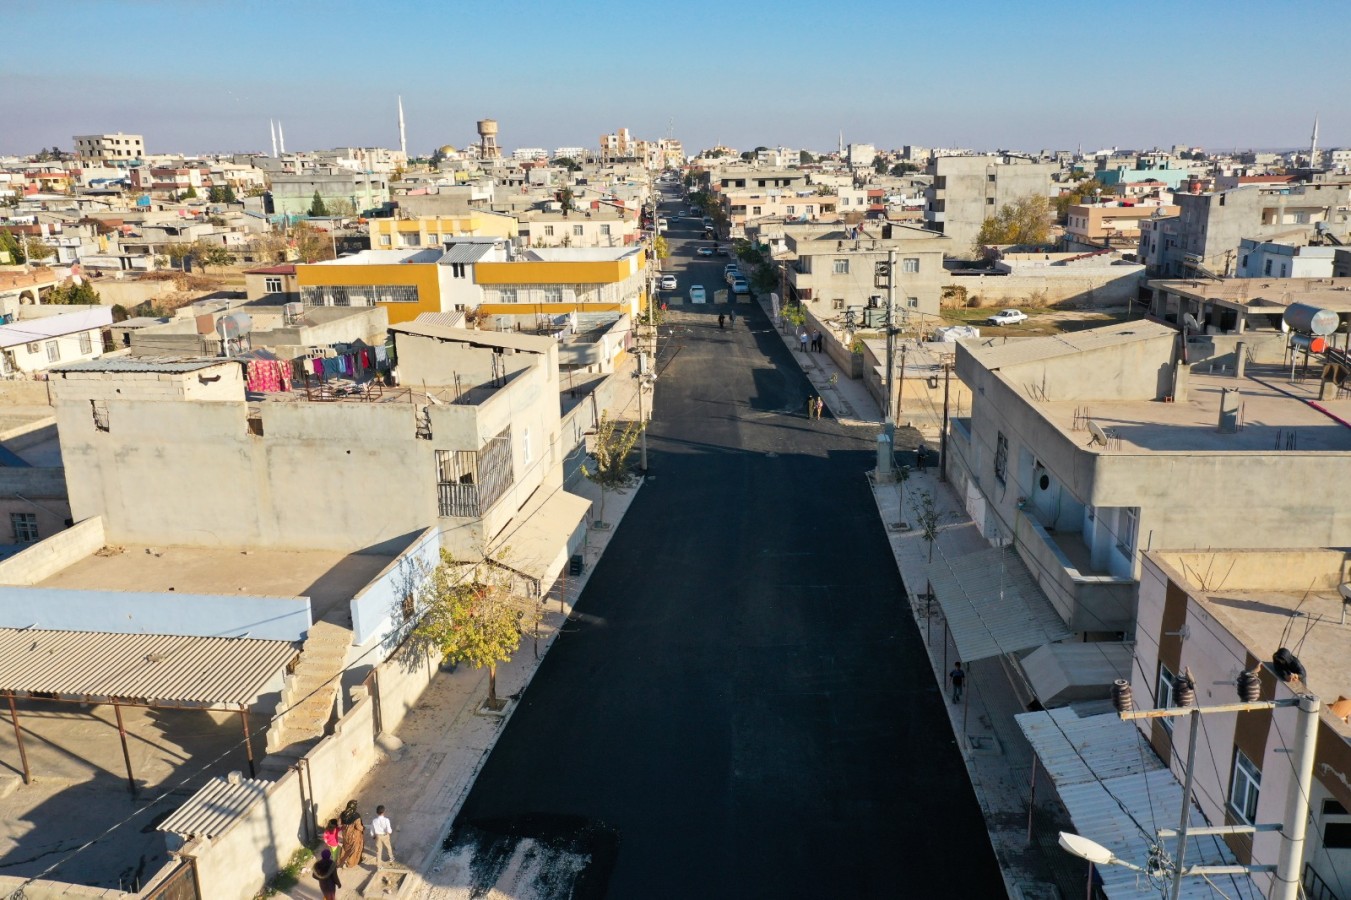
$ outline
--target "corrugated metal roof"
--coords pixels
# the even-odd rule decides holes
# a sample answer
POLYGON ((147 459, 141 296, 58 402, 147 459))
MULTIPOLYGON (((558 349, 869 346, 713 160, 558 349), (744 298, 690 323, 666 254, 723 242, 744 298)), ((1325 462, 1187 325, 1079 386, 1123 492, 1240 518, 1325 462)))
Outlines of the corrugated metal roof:
POLYGON ((262 799, 275 782, 258 779, 242 778, 236 774, 229 777, 215 777, 194 794, 187 802, 156 827, 157 831, 178 834, 186 838, 214 838, 220 835, 237 819, 243 815, 256 803, 262 799))
POLYGON ((982 335, 980 339, 968 341, 962 344, 984 368, 993 370, 1016 364, 1033 362, 1081 353, 1137 341, 1176 336, 1176 329, 1148 320, 1136 320, 1078 331, 1046 336, 1005 339, 999 336, 982 335))
MULTIPOLYGON (((1176 777, 1164 766, 1136 727, 1112 713, 1080 718, 1073 709, 1018 714, 1016 720, 1053 782, 1078 834, 1108 848, 1118 859, 1144 866, 1157 828, 1176 828, 1184 794, 1176 777)), ((1106 895, 1114 900, 1137 898, 1155 900, 1160 896, 1159 884, 1123 867, 1110 865, 1097 867, 1106 895)), ((1199 865, 1234 865, 1236 859, 1219 836, 1197 836, 1189 840, 1187 863, 1199 865)), ((1228 897, 1258 900, 1263 896, 1249 876, 1214 878, 1228 897)), ((1200 877, 1189 877, 1182 880, 1182 897, 1210 900, 1219 895, 1200 877)), ((1209 824, 1193 802, 1189 821, 1194 827, 1209 824)))
POLYGON ((249 704, 299 652, 290 641, 149 634, 125 634, 27 629, 0 629, 0 692, 45 692, 68 695, 120 698, 142 702, 185 703, 237 707, 249 704))
POLYGON ((77 333, 103 327, 112 323, 112 311, 110 307, 94 306, 84 309, 40 318, 24 319, 5 325, 0 325, 0 347, 19 346, 28 343, 77 333))
POLYGON ((75 372, 165 373, 188 373, 232 362, 222 358, 198 359, 186 358, 124 357, 108 357, 57 367, 51 370, 56 373, 75 372))
POLYGON ((456 243, 447 249, 438 261, 441 265, 456 264, 471 264, 478 261, 494 249, 494 245, 486 243, 456 243))
POLYGON ((1040 646, 1069 638, 1072 634, 1013 549, 993 548, 952 558, 939 555, 926 569, 926 575, 945 616, 959 655, 964 661, 972 661, 1040 646))
POLYGON ((414 321, 420 324, 433 325, 450 328, 464 328, 466 318, 463 311, 450 311, 448 312, 425 312, 418 315, 414 321))

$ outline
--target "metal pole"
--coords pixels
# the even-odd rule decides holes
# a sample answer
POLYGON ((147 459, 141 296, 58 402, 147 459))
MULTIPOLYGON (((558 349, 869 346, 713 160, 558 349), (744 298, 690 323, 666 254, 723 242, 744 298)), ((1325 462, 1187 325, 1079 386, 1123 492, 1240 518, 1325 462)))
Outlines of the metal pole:
POLYGON ((932 583, 926 580, 926 646, 931 646, 931 634, 932 612, 933 592, 932 583))
POLYGON ((1299 714, 1292 756, 1296 781, 1289 793, 1281 846, 1271 900, 1297 900, 1300 893, 1302 868, 1318 730, 1320 699, 1312 694, 1299 697, 1299 714))
POLYGON ((886 341, 886 397, 884 411, 884 421, 893 422, 894 360, 895 336, 893 324, 895 293, 895 278, 896 250, 888 250, 887 276, 886 341))
POLYGON ((899 419, 899 415, 903 410, 903 395, 907 348, 903 344, 900 349, 901 357, 899 378, 897 386, 896 407, 896 412, 894 418, 899 419))
POLYGON ((242 725, 249 768, 251 778, 256 778, 256 769, 247 719, 247 710, 242 705, 239 711, 242 725))
POLYGON ((18 722, 16 705, 14 696, 11 692, 7 697, 19 752, 23 770, 25 784, 31 784, 31 776, 21 729, 18 722))
MULTIPOLYGON (((645 388, 645 377, 640 373, 639 378, 638 395, 640 438, 641 445, 640 454, 640 470, 643 474, 647 474, 648 466, 646 432, 646 419, 643 408, 643 396, 645 388)), ((646 365, 640 365, 640 370, 645 369, 646 365)), ((645 361, 645 353, 642 357, 645 361)))
POLYGON ((1170 900, 1178 900, 1181 891, 1187 845, 1190 814, 1190 806, 1194 781, 1194 767, 1197 736, 1201 713, 1199 709, 1193 709, 1190 716, 1190 727, 1188 747, 1188 755, 1186 767, 1176 855, 1174 862, 1175 868, 1170 894, 1170 900))
POLYGON ((1038 764, 1038 759, 1034 752, 1032 759, 1031 787, 1030 791, 1027 840, 1028 845, 1032 844, 1033 834, 1033 816, 1035 807, 1036 785, 1036 780, 1038 764))
POLYGON ((940 481, 946 483, 946 454, 948 442, 949 402, 949 390, 951 367, 950 363, 944 363, 944 385, 943 418, 942 427, 940 435, 940 481))
POLYGON ((123 753, 131 793, 134 797, 137 790, 127 743, 127 739, 120 705, 114 701, 113 705, 123 753))

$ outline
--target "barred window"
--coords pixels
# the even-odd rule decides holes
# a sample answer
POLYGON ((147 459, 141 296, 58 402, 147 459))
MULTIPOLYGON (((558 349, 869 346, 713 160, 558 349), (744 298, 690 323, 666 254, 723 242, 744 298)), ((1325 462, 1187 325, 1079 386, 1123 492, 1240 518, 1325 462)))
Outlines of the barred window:
POLYGON ((498 290, 498 302, 506 304, 514 304, 519 302, 517 289, 513 288, 503 288, 498 290))
POLYGON ((417 303, 419 299, 419 288, 415 285, 326 285, 301 287, 301 299, 306 306, 331 306, 336 307, 371 306, 377 303, 417 303))
POLYGON ((1002 484, 1006 483, 1006 476, 1008 449, 1008 441, 1005 435, 1000 431, 997 436, 996 452, 994 462, 994 470, 995 478, 1002 484))

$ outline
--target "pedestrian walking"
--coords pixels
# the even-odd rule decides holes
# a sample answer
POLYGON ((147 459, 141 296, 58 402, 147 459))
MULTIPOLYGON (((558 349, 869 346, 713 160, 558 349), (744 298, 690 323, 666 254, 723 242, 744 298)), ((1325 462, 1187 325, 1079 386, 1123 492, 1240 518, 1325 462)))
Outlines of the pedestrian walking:
POLYGON ((719 312, 718 319, 719 328, 722 329, 724 328, 725 318, 725 314, 719 312))
POLYGON ((323 849, 320 860, 316 862, 312 870, 312 875, 318 883, 324 900, 335 900, 337 889, 342 886, 338 874, 338 866, 332 858, 332 851, 328 849, 323 849))
POLYGON ((334 818, 329 820, 322 835, 324 844, 331 850, 336 851, 341 842, 341 829, 338 819, 334 818))
POLYGON ((822 418, 824 407, 824 402, 823 397, 818 396, 815 401, 815 418, 819 420, 822 418))
POLYGON ((821 334, 818 329, 813 329, 810 338, 810 344, 812 352, 820 352, 821 348, 822 338, 821 334))
POLYGON ((377 865, 384 863, 384 855, 387 851, 391 865, 395 860, 395 855, 392 846, 392 823, 386 814, 384 805, 379 805, 376 810, 376 814, 372 822, 372 832, 375 836, 376 846, 375 852, 377 865))
POLYGON ((808 350, 808 345, 809 339, 807 331, 804 328, 799 334, 800 350, 805 354, 808 350))
POLYGON ((957 661, 948 676, 952 685, 952 702, 956 704, 961 702, 962 695, 966 674, 960 661, 957 661))
POLYGON ((815 397, 809 395, 806 401, 806 409, 809 419, 815 419, 815 397))
POLYGON ((730 312, 730 323, 734 328, 737 318, 737 313, 734 307, 730 312))
POLYGON ((339 818, 341 829, 341 851, 337 860, 337 865, 343 868, 349 868, 360 864, 363 852, 365 827, 356 801, 352 800, 347 805, 339 818))

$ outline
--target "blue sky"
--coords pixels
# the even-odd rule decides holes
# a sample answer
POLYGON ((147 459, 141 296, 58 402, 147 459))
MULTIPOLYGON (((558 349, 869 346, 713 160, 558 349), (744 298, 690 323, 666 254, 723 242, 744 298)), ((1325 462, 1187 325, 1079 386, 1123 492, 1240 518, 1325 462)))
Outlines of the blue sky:
POLYGON ((1320 146, 1351 145, 1351 55, 1345 51, 1341 2, 1284 3, 1200 0, 1155 5, 989 0, 738 3, 571 0, 536 2, 236 0, 11 0, 4 4, 5 47, 0 62, 0 154, 30 152, 54 144, 69 150, 72 134, 120 131, 144 134, 149 152, 267 151, 269 117, 284 121, 288 150, 398 144, 395 96, 403 94, 410 153, 472 142, 476 118, 497 118, 503 147, 596 146, 599 135, 627 125, 639 138, 673 135, 695 150, 721 142, 744 150, 759 144, 826 150, 844 139, 878 144, 1024 149, 1192 144, 1213 148, 1306 146, 1315 112, 1321 113, 1320 146))

